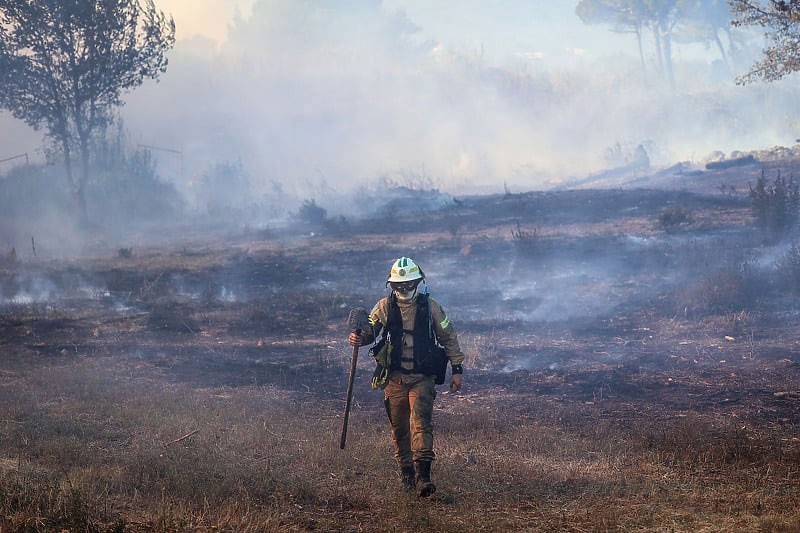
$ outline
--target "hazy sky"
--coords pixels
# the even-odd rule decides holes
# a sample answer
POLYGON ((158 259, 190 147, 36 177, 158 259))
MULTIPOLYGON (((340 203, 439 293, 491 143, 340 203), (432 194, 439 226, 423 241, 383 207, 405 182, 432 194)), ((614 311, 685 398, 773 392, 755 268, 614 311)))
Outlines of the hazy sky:
POLYGON ((236 14, 245 17, 249 17, 255 0, 157 0, 156 4, 159 9, 173 16, 176 22, 176 31, 178 40, 190 38, 196 35, 201 35, 211 38, 220 43, 227 39, 228 28, 236 14))
MULTIPOLYGON (((384 0, 383 5, 390 10, 403 10, 420 28, 420 33, 435 42, 440 42, 457 49, 478 51, 482 49, 485 54, 498 61, 521 58, 557 61, 573 55, 634 52, 630 37, 611 33, 604 28, 586 27, 574 14, 576 2, 567 0, 384 0)), ((173 15, 178 25, 178 40, 201 35, 222 43, 227 39, 229 26, 234 16, 250 17, 255 0, 160 0, 156 3, 160 9, 173 15)))
MULTIPOLYGON (((506 182, 530 189, 594 173, 621 163, 641 143, 655 164, 699 159, 714 149, 727 151, 792 144, 796 135, 799 97, 793 83, 743 87, 733 84, 734 70, 747 66, 744 61, 726 68, 714 47, 674 45, 677 87, 673 92, 657 79, 651 44, 645 39, 648 78, 642 75, 634 37, 584 25, 574 14, 576 0, 155 0, 157 7, 175 17, 178 42, 170 55, 169 68, 158 83, 149 82, 126 96, 122 116, 134 142, 181 151, 180 159, 169 152, 158 152, 161 174, 186 190, 215 163, 238 161, 249 171, 256 195, 280 189, 301 198, 377 184, 383 176, 401 181, 423 176, 447 191, 500 190, 506 182)), ((41 147, 41 135, 0 114, 0 158, 41 147)))

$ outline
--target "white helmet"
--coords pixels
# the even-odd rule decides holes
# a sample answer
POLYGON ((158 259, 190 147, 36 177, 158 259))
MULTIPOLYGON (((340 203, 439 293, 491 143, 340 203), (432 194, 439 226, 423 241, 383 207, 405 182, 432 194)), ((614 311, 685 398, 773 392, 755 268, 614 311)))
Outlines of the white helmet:
POLYGON ((394 262, 386 283, 391 285, 395 296, 398 302, 403 303, 408 303, 413 302, 416 297, 419 283, 425 278, 424 273, 414 261, 406 257, 401 257, 394 262))
POLYGON ((394 262, 391 268, 390 273, 387 279, 387 282, 400 282, 411 281, 425 278, 424 274, 420 267, 411 259, 407 257, 401 257, 394 262))

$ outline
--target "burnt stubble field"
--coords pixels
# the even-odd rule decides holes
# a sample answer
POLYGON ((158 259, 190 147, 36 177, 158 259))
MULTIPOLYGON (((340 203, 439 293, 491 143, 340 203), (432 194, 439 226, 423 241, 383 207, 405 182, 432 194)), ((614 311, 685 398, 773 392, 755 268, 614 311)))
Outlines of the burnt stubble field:
POLYGON ((388 208, 365 220, 325 220, 317 227, 206 234, 175 231, 174 243, 120 250, 99 246, 80 259, 7 258, 0 271, 0 531, 800 531, 800 416, 800 256, 791 230, 781 239, 768 238, 755 222, 747 187, 761 171, 771 180, 782 168, 776 164, 676 177, 665 187, 567 190, 464 197, 424 211, 388 208), (456 396, 440 389, 435 408, 438 492, 424 501, 402 492, 395 472, 381 395, 368 389, 373 364, 362 348, 346 449, 338 449, 351 350, 346 343, 346 317, 353 306, 369 307, 386 292, 383 281, 393 258, 411 255, 427 271, 429 292, 442 303, 458 330, 467 359, 464 391, 456 396))

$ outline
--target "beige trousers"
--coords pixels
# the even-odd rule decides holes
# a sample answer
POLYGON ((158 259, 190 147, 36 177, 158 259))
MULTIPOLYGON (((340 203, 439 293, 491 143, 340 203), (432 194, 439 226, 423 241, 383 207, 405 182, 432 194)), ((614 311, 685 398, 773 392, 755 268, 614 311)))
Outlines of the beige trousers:
POLYGON ((431 461, 435 459, 433 448, 433 427, 432 423, 433 403, 436 395, 433 377, 414 374, 403 374, 395 371, 384 390, 386 410, 391 424, 397 462, 400 467, 409 466, 415 461, 431 461))

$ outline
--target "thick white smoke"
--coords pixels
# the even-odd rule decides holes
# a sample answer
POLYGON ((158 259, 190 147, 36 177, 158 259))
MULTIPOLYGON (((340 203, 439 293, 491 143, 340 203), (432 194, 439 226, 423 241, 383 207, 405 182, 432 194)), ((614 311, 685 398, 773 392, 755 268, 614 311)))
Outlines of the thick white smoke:
MULTIPOLYGON (((503 62, 487 61, 493 50, 451 48, 431 38, 429 32, 399 9, 403 2, 362 1, 256 0, 246 18, 237 17, 220 47, 200 38, 180 41, 170 55, 170 66, 159 83, 149 83, 128 95, 122 118, 138 143, 180 151, 157 151, 161 174, 189 193, 206 170, 219 161, 238 161, 246 169, 255 196, 280 192, 299 198, 315 198, 326 208, 323 196, 377 183, 382 176, 424 174, 438 188, 454 193, 501 191, 504 184, 527 190, 562 184, 614 166, 607 149, 644 144, 654 165, 701 159, 712 150, 746 150, 794 143, 798 87, 792 80, 767 86, 736 87, 732 76, 707 60, 684 57, 676 44, 676 90, 670 90, 651 70, 645 85, 637 56, 580 54, 562 67, 538 60, 536 54, 503 62)), ((750 61, 741 58, 735 66, 745 69, 750 61)), ((531 33, 540 21, 531 16, 531 33)))

